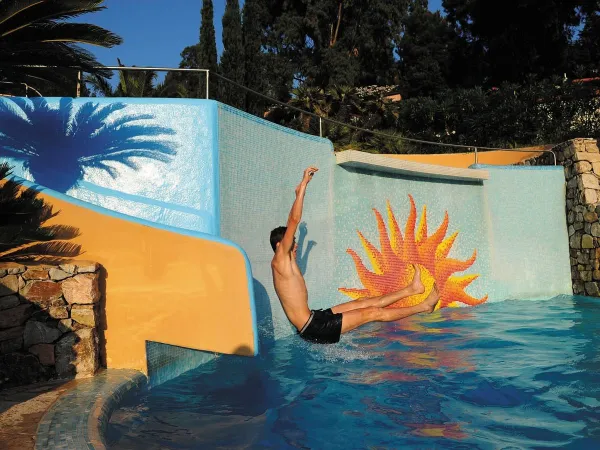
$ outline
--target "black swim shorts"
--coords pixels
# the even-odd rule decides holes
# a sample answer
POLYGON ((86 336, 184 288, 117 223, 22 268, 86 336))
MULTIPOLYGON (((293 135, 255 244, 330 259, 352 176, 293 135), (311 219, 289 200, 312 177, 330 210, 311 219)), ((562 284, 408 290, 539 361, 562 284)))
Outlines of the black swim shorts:
POLYGON ((331 344, 339 342, 342 328, 342 313, 334 314, 331 309, 324 310, 320 309, 318 310, 312 310, 311 315, 305 325, 299 332, 300 336, 304 339, 311 342, 323 344, 331 344))

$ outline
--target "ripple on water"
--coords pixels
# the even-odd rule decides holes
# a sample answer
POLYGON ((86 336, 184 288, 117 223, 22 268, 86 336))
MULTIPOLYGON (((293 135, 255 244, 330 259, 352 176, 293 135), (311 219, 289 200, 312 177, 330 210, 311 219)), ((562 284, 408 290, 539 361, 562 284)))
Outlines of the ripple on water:
POLYGON ((257 358, 221 357, 151 390, 114 413, 108 430, 112 449, 203 448, 342 448, 429 448, 474 449, 555 447, 586 448, 600 440, 600 381, 597 376, 600 365, 597 349, 600 343, 598 302, 587 298, 561 296, 547 301, 508 301, 455 310, 443 310, 428 316, 411 318, 398 323, 370 325, 343 337, 340 344, 333 346, 309 344, 294 336, 271 345, 257 358))

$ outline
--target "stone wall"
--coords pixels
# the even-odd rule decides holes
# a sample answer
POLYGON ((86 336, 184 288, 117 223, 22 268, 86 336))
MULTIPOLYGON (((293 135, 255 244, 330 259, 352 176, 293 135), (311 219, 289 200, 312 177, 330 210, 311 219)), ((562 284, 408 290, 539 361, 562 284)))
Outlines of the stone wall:
POLYGON ((99 264, 76 261, 68 264, 27 266, 11 263, 0 263, 0 389, 55 378, 68 378, 94 375, 99 366, 98 326, 100 313, 99 264))
MULTIPOLYGON (((600 297, 600 225, 599 221, 600 211, 600 151, 597 139, 581 139, 572 140, 561 144, 552 149, 556 156, 557 164, 564 165, 565 177, 567 182, 566 197, 566 212, 569 238, 571 269, 574 293, 600 297)), ((545 154, 525 161, 523 165, 551 165, 555 163, 552 154, 545 154)))

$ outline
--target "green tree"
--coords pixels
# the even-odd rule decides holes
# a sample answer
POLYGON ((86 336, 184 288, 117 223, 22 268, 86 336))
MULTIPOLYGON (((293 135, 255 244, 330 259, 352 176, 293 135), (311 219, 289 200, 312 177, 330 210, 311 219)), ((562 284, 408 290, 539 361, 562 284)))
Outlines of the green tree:
POLYGON ((398 45, 398 52, 400 59, 401 84, 403 96, 409 97, 433 95, 448 88, 448 77, 450 69, 451 51, 453 32, 439 12, 433 13, 428 10, 428 0, 412 0, 409 9, 410 13, 405 20, 404 31, 398 45))
MULTIPOLYGON (((95 75, 89 75, 85 77, 85 81, 88 85, 91 91, 95 96, 112 97, 151 97, 155 95, 157 87, 156 85, 157 73, 151 70, 136 71, 122 70, 119 73, 119 84, 113 89, 106 79, 95 75)), ((120 59, 116 58, 120 67, 124 67, 120 59)))
POLYGON ((488 0, 443 0, 442 4, 447 14, 447 18, 467 41, 483 50, 484 70, 485 79, 490 83, 500 83, 504 81, 522 82, 531 74, 543 79, 568 72, 568 53, 574 30, 580 23, 579 8, 587 0, 575 0, 567 2, 560 0, 507 0, 490 5, 488 0))
POLYGON ((394 80, 394 53, 395 43, 401 32, 401 25, 408 2, 404 0, 392 2, 385 0, 324 0, 319 2, 266 0, 268 14, 265 21, 266 40, 265 45, 266 52, 277 55, 278 70, 280 74, 287 72, 288 76, 284 83, 292 78, 316 87, 325 87, 339 84, 352 85, 385 84, 394 80))
MULTIPOLYGON (((203 0, 201 12, 201 17, 200 40, 197 49, 198 51, 197 60, 199 68, 206 69, 212 72, 217 72, 217 55, 215 31, 213 21, 214 19, 213 4, 212 0, 203 0)), ((206 86, 204 73, 199 75, 200 81, 199 86, 200 90, 196 96, 200 98, 205 97, 206 86)), ((211 98, 218 98, 218 88, 219 84, 214 76, 210 81, 211 98)))
MULTIPOLYGON (((266 16, 264 0, 246 0, 244 4, 242 13, 243 19, 242 23, 244 63, 244 84, 245 86, 258 92, 265 93, 267 84, 265 59, 265 55, 262 51, 263 31, 262 18, 266 16)), ((245 110, 256 115, 263 115, 265 108, 264 101, 253 93, 245 92, 245 110)))
POLYGON ((592 2, 596 4, 594 9, 591 4, 586 11, 584 8, 585 23, 577 41, 573 46, 573 50, 572 59, 574 63, 574 76, 583 77, 596 77, 600 75, 600 2, 592 2))
MULTIPOLYGON (((220 73, 231 80, 243 85, 245 80, 245 72, 243 40, 241 16, 238 0, 227 0, 225 11, 222 20, 223 32, 222 30, 223 50, 220 61, 220 73)), ((229 105, 239 108, 243 108, 245 101, 245 91, 225 81, 221 81, 220 85, 221 89, 220 96, 220 100, 229 105)))
POLYGON ((68 242, 79 234, 77 228, 61 225, 47 225, 46 222, 55 217, 58 213, 53 211, 52 207, 39 197, 39 192, 31 188, 24 189, 20 183, 10 178, 10 169, 6 163, 0 165, 0 261, 41 261, 45 262, 58 261, 64 258, 77 256, 81 249, 79 245, 68 242))
MULTIPOLYGON (((173 72, 168 72, 163 82, 157 86, 156 92, 161 94, 162 97, 191 98, 205 98, 205 88, 202 89, 201 82, 206 79, 205 73, 173 72)), ((196 69, 200 68, 199 57, 199 44, 195 44, 184 48, 180 55, 182 58, 178 68, 190 69, 192 68, 196 69)))
POLYGON ((75 1, 71 0, 6 0, 0 2, 0 81, 14 83, 25 83, 39 90, 49 85, 55 86, 74 91, 77 69, 105 77, 111 77, 111 72, 103 68, 93 55, 77 44, 90 44, 106 47, 112 47, 123 42, 120 37, 103 28, 91 24, 66 22, 85 14, 104 10, 104 0, 75 1), (32 66, 36 65, 47 66, 56 66, 75 69, 36 68, 32 66))

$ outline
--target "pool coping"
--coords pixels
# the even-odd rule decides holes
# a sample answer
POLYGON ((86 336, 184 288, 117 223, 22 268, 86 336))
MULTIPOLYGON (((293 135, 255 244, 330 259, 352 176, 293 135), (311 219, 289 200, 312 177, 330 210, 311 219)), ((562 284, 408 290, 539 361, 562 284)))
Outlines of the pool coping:
POLYGON ((336 153, 336 165, 344 167, 350 167, 375 171, 404 175, 409 175, 417 177, 479 182, 489 179, 489 172, 486 170, 469 168, 458 168, 417 162, 391 158, 377 154, 372 154, 355 150, 347 150, 336 153))
POLYGON ((104 450, 108 448, 105 437, 111 415, 127 394, 141 390, 147 386, 147 377, 140 371, 128 369, 104 369, 93 377, 77 380, 73 387, 61 395, 42 417, 37 428, 35 450, 51 448, 59 450, 84 449, 93 449, 104 450))

